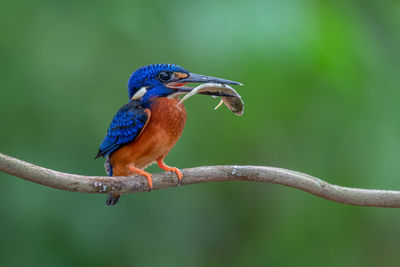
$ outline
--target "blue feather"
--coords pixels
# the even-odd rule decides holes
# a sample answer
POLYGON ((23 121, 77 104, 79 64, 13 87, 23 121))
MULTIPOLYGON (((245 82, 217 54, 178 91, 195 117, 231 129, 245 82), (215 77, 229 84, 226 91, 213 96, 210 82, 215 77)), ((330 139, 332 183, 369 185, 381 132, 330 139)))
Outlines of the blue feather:
POLYGON ((146 109, 141 106, 139 101, 132 101, 121 107, 114 117, 109 128, 106 136, 101 144, 96 158, 101 156, 105 156, 113 152, 117 149, 126 144, 131 142, 140 134, 143 129, 149 118, 148 114, 146 111, 146 109))
POLYGON ((128 93, 130 100, 135 93, 140 87, 145 86, 157 87, 161 85, 155 78, 160 71, 180 72, 185 73, 189 73, 188 71, 181 67, 177 65, 171 64, 154 64, 152 65, 145 66, 136 70, 131 76, 128 82, 128 93))

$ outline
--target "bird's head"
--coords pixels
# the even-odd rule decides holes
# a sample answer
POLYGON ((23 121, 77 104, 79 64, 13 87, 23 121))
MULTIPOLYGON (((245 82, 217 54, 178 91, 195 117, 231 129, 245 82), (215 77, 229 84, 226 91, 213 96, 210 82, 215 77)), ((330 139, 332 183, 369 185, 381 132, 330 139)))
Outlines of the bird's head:
MULTIPOLYGON (((241 85, 240 83, 228 80, 192 73, 177 65, 171 64, 154 64, 152 65, 144 66, 135 71, 131 76, 128 83, 128 88, 129 98, 132 100, 137 100, 141 99, 145 102, 154 97, 162 97, 169 96, 174 94, 178 95, 190 92, 193 88, 185 86, 182 86, 188 83, 213 83, 226 84, 241 85)), ((205 94, 222 96, 220 94, 203 92, 205 94)))

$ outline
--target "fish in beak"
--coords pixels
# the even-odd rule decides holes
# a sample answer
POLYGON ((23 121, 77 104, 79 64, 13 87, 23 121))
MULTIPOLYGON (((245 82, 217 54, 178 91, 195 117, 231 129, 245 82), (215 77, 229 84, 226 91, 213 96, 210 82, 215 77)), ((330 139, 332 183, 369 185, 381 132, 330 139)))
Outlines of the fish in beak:
POLYGON ((198 74, 188 73, 175 73, 175 80, 167 84, 166 86, 177 91, 174 95, 186 94, 180 101, 178 105, 182 103, 189 98, 197 94, 210 95, 214 97, 221 97, 221 101, 215 109, 217 109, 221 104, 225 104, 229 109, 237 115, 240 116, 243 114, 244 108, 244 104, 242 100, 240 95, 231 87, 228 85, 242 85, 241 83, 229 80, 208 76, 198 74), (200 85, 194 88, 185 86, 182 86, 188 83, 200 83, 200 85))

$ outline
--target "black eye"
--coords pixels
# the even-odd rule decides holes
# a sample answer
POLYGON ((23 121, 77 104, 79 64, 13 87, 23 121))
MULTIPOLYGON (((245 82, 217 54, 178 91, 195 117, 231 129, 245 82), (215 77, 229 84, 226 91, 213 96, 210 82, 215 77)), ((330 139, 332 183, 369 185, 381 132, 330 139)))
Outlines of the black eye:
POLYGON ((163 71, 159 73, 158 77, 161 82, 167 82, 171 79, 171 75, 172 76, 170 72, 163 71))

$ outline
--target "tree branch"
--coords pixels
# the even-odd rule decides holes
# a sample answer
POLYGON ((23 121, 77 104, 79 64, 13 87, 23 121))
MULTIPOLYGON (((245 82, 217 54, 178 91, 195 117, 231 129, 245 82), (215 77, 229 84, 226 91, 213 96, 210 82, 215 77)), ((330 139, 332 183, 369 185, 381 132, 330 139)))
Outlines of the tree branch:
MULTIPOLYGON (((185 185, 207 182, 224 181, 244 181, 259 182, 279 184, 299 189, 317 196, 333 201, 347 204, 363 206, 385 207, 400 208, 400 191, 376 190, 363 189, 344 187, 333 185, 314 177, 301 173, 295 171, 271 167, 245 166, 209 166, 186 169, 182 170, 183 177, 182 184, 185 185)), ((64 173, 37 166, 0 153, 0 170, 11 175, 33 182, 47 186, 63 190, 87 193, 134 193, 143 192, 148 190, 147 181, 144 177, 138 176, 127 177, 87 176, 64 173)), ((170 173, 159 173, 153 175, 153 190, 155 190, 177 186, 177 180, 175 175, 170 173)))

